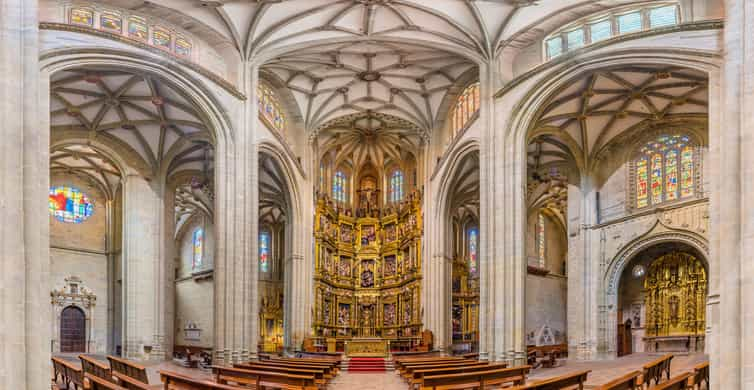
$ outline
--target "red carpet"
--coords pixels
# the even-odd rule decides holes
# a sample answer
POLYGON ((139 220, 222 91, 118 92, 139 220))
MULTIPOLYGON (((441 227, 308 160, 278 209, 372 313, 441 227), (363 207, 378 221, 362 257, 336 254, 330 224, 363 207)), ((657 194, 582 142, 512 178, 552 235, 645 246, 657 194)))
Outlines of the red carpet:
POLYGON ((348 361, 348 372, 385 372, 385 362, 383 358, 353 358, 348 361))

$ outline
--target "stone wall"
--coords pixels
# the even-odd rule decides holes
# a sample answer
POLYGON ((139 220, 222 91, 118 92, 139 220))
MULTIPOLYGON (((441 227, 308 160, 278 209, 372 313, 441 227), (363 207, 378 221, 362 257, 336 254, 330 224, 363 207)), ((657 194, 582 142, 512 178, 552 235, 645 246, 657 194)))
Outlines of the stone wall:
POLYGON ((556 275, 540 276, 529 274, 526 279, 526 345, 560 344, 567 341, 566 335, 567 281, 564 276, 556 275), (546 327, 553 336, 553 340, 547 340, 542 334, 546 327))

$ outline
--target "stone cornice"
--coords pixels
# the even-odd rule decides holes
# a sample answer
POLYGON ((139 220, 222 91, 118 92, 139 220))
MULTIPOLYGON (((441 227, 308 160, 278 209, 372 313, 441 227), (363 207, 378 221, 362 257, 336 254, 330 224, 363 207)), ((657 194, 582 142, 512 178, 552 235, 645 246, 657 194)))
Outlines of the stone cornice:
MULTIPOLYGON (((582 48, 567 52, 557 58, 547 61, 536 66, 513 79, 495 93, 494 98, 499 98, 526 80, 540 73, 558 66, 565 65, 576 65, 582 62, 581 55, 592 52, 614 44, 655 36, 679 32, 683 32, 709 30, 717 30, 725 28, 723 20, 706 20, 708 21, 693 22, 662 28, 658 28, 640 32, 616 36, 612 38, 589 45, 582 48)), ((663 49, 663 52, 670 53, 674 52, 674 49, 663 49)), ((710 53, 710 57, 715 56, 710 53)))
POLYGON ((686 201, 685 201, 665 206, 660 206, 643 211, 634 213, 609 221, 597 224, 585 226, 585 228, 594 230, 603 228, 608 226, 622 223, 640 217, 659 214, 672 210, 678 209, 709 202, 709 198, 700 198, 686 201))
MULTIPOLYGON (((246 95, 239 90, 229 81, 208 69, 181 57, 138 40, 130 38, 120 35, 84 26, 71 25, 62 23, 42 22, 39 25, 40 30, 65 31, 86 34, 112 40, 142 49, 154 54, 168 58, 173 61, 198 73, 212 81, 235 97, 241 100, 247 100, 246 95)), ((111 50, 100 48, 95 50, 83 48, 81 49, 67 49, 72 52, 81 53, 91 52, 102 53, 106 53, 111 50)))

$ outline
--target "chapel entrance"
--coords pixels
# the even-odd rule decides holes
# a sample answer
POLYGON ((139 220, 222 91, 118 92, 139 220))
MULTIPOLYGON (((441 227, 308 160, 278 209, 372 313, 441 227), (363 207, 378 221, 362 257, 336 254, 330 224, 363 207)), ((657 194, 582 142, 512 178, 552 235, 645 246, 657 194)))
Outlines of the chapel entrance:
POLYGON ((707 287, 707 272, 701 256, 694 249, 682 244, 667 243, 651 248, 639 254, 631 261, 622 275, 619 292, 619 309, 618 318, 622 320, 618 322, 618 356, 637 352, 665 353, 670 352, 700 352, 704 350, 705 318, 707 287))
POLYGON ((86 321, 84 312, 80 308, 73 306, 69 306, 62 311, 60 321, 60 334, 61 352, 65 353, 74 352, 86 352, 86 321))

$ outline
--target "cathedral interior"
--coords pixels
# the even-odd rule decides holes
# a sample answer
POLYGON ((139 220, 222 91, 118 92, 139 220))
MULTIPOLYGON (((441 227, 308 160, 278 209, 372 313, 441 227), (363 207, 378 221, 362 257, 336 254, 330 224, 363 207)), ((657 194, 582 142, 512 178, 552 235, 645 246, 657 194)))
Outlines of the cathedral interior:
MULTIPOLYGON (((667 379, 691 372, 686 389, 754 389, 754 377, 744 370, 754 364, 754 262, 754 215, 750 209, 754 167, 754 61, 754 2, 741 0, 0 0, 0 106, 3 120, 2 215, 5 220, 0 268, 0 389, 36 389, 53 388, 99 388, 89 376, 80 387, 70 384, 67 369, 88 371, 89 358, 115 373, 119 360, 138 363, 151 384, 168 383, 170 369, 207 382, 221 378, 221 369, 279 359, 336 359, 345 371, 319 388, 411 389, 393 373, 411 359, 461 359, 470 364, 527 368, 526 383, 547 382, 584 369, 587 386, 596 386, 638 369, 649 387, 649 364, 666 365, 667 379), (354 379, 360 368, 374 377, 354 379)), ((111 375, 103 386, 123 384, 111 375)))

